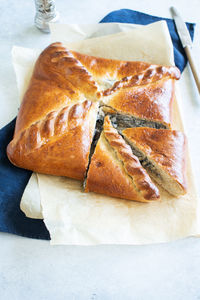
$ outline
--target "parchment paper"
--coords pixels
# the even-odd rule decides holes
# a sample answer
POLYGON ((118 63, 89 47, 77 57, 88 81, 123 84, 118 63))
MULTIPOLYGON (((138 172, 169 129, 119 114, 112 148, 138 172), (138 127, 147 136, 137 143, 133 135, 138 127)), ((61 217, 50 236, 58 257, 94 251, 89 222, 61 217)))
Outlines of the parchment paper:
POLYGON ((90 55, 105 57, 106 58, 137 61, 139 60, 153 63, 161 64, 174 65, 173 49, 170 35, 165 21, 161 21, 145 26, 141 26, 129 24, 114 23, 102 24, 95 24, 95 32, 92 25, 73 25, 51 24, 51 38, 52 42, 60 41, 71 49, 90 55), (103 35, 103 40, 101 36, 97 36, 99 35, 103 35), (108 34, 112 32, 116 34, 108 34))
MULTIPOLYGON (((77 181, 66 178, 39 174, 38 178, 44 221, 51 235, 51 244, 74 244, 79 245, 110 244, 142 244, 158 242, 165 242, 199 233, 197 216, 198 206, 198 201, 193 183, 190 164, 188 159, 187 171, 188 179, 188 194, 178 199, 171 196, 160 188, 162 201, 155 203, 144 204, 131 201, 117 199, 92 193, 87 194, 83 193, 81 183, 77 181)), ((173 50, 166 24, 162 21, 130 31, 126 32, 99 38, 93 38, 86 41, 80 41, 72 44, 68 42, 70 34, 73 41, 86 37, 94 36, 94 32, 90 29, 89 33, 81 26, 55 25, 52 35, 52 41, 63 41, 69 48, 89 54, 117 59, 142 60, 153 63, 173 65, 173 50), (67 39, 61 38, 67 36, 67 39)), ((174 107, 174 121, 173 128, 182 129, 181 121, 177 103, 175 100, 174 107)), ((19 65, 14 67, 18 78, 17 82, 20 87, 22 96, 26 83, 20 85, 19 82, 23 83, 23 73, 19 65)), ((28 55, 31 61, 31 55, 37 57, 39 51, 35 51, 26 49, 25 54, 22 48, 15 48, 14 55, 18 50, 21 54, 21 60, 24 55, 28 55)), ((29 65, 25 58, 26 71, 24 75, 30 74, 34 59, 29 65)), ((39 197, 37 197, 36 205, 38 214, 39 201, 39 197)), ((33 213, 34 201, 30 201, 33 213)), ((26 200, 26 209, 29 206, 26 200)), ((15 61, 19 62, 15 55, 15 61)), ((115 26, 122 26, 118 24, 115 26)))

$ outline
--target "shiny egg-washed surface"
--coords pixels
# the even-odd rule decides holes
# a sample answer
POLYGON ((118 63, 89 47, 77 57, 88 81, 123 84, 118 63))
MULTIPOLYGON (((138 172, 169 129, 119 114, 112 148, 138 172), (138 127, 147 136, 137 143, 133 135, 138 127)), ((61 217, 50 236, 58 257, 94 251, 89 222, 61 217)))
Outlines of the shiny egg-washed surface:
POLYGON ((170 123, 171 107, 171 102, 173 99, 174 88, 172 82, 180 77, 180 71, 175 67, 164 67, 141 62, 131 62, 112 60, 93 57, 67 50, 61 43, 54 43, 45 49, 41 54, 36 62, 33 74, 28 88, 25 94, 21 105, 16 124, 16 133, 23 130, 47 115, 49 113, 62 107, 86 100, 94 102, 99 101, 112 107, 117 111, 145 119, 145 107, 147 112, 147 119, 154 121, 159 119, 161 123, 170 123), (122 81, 128 77, 141 77, 132 87, 123 85, 115 90, 115 83, 122 81), (103 83, 108 79, 113 81, 113 86, 109 89, 114 91, 108 96, 104 96, 108 91, 106 84, 103 83), (150 110, 155 110, 155 115, 155 119, 150 114, 150 110), (161 115, 160 111, 164 105, 165 111, 161 115), (159 97, 155 102, 155 90, 159 97), (138 98, 145 98, 141 104, 138 98), (128 102, 124 105, 122 97, 128 102), (140 84, 143 78, 143 85, 140 84), (159 69, 159 74, 155 74, 159 69), (101 86, 97 83, 101 81, 101 86), (144 89, 144 95, 141 94, 144 89), (165 85, 166 82, 171 82, 165 85), (105 84, 105 90, 103 89, 105 84))
MULTIPOLYGON (((185 149, 186 139, 183 133, 179 131, 175 130, 170 130, 147 128, 128 128, 122 131, 122 132, 126 139, 133 142, 137 149, 138 149, 145 153, 145 157, 139 157, 141 161, 145 158, 145 164, 148 164, 148 159, 150 159, 154 162, 159 166, 168 174, 182 186, 183 191, 187 190, 186 189, 185 166, 185 149)), ((150 169, 154 167, 150 165, 150 169)))
POLYGON ((17 135, 8 145, 7 152, 12 163, 20 167, 36 171, 40 173, 71 177, 72 178, 83 180, 88 163, 89 154, 95 128, 96 121, 96 117, 98 110, 98 104, 87 100, 86 101, 62 108, 62 109, 50 113, 44 118, 25 129, 17 135))

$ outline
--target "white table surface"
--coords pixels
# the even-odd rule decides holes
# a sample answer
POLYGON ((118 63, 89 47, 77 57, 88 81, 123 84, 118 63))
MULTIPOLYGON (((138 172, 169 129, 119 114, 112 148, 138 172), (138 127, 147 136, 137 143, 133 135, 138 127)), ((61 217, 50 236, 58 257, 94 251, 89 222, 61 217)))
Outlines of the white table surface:
MULTIPOLYGON (((200 238, 189 238, 171 243, 145 246, 97 246, 93 247, 65 246, 50 246, 49 242, 24 238, 0 232, 0 299, 12 300, 19 299, 50 299, 59 300, 70 299, 87 300, 128 299, 185 299, 189 300, 200 299, 200 238)), ((32 47, 45 47, 50 41, 49 35, 41 33, 33 26, 34 10, 34 2, 25 0, 0 0, 0 116, 0 128, 8 122, 17 114, 17 91, 14 73, 11 62, 11 49, 13 45, 32 47)), ((60 12, 62 23, 97 23, 110 11, 122 8, 126 8, 138 10, 155 15, 170 17, 169 7, 173 4, 179 9, 185 20, 197 23, 194 45, 194 52, 200 64, 200 24, 199 20, 200 0, 143 0, 139 1, 125 0, 96 1, 92 0, 57 0, 57 7, 60 12)), ((199 174, 200 162, 199 148, 200 144, 200 100, 189 68, 187 67, 181 79, 182 105, 181 105, 186 131, 188 137, 194 172, 199 193, 200 193, 200 178, 199 174)))

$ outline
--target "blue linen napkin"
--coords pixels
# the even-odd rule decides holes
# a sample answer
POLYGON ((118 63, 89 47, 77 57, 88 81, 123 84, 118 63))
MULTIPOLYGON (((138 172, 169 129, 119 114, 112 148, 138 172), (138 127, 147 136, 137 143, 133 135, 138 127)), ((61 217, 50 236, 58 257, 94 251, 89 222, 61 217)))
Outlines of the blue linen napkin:
POLYGON ((24 213, 20 210, 20 201, 24 191, 32 172, 27 170, 16 167, 10 163, 7 157, 6 152, 6 148, 8 144, 11 140, 13 136, 16 119, 10 122, 10 123, 0 130, 0 231, 5 232, 11 233, 32 238, 46 239, 50 239, 49 233, 44 224, 42 220, 32 219, 25 217, 24 213))
MULTIPOLYGON (((13 137, 16 118, 10 123, 0 130, 0 231, 11 233, 30 238, 45 239, 50 239, 49 233, 42 220, 37 220, 26 217, 20 209, 20 203, 23 192, 27 184, 32 172, 24 169, 18 168, 12 165, 8 159, 6 153, 6 147, 13 137)), ((169 28, 170 34, 172 38, 174 49, 175 63, 182 72, 186 64, 187 60, 176 31, 173 21, 169 19, 161 18, 134 11, 127 9, 122 9, 110 13, 100 21, 103 22, 115 22, 139 24, 145 25, 154 22, 161 20, 166 20, 169 28)), ((188 28, 192 39, 193 39, 195 24, 187 23, 188 28)))

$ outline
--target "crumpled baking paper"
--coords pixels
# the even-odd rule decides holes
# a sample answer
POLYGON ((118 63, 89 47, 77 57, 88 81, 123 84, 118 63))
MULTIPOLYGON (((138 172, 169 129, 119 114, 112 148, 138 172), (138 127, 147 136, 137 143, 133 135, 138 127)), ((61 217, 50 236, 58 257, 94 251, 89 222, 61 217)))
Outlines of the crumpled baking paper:
MULTIPOLYGON (((143 244, 159 242, 166 242, 198 233, 198 200, 193 182, 190 164, 188 157, 187 171, 188 179, 188 194, 177 199, 160 188, 162 201, 150 203, 141 203, 113 198, 93 193, 84 193, 81 182, 66 178, 47 175, 37 174, 39 189, 37 183, 36 175, 32 176, 23 196, 21 204, 22 209, 28 217, 43 218, 51 236, 51 244, 93 245, 98 244, 143 244)), ((83 53, 115 59, 134 60, 142 60, 147 62, 168 65, 173 65, 173 49, 166 23, 162 21, 145 26, 136 27, 129 24, 107 24, 83 25, 65 25, 57 24, 51 25, 52 41, 61 41, 71 49, 79 51, 83 53)), ((13 48, 13 60, 17 78, 17 82, 21 98, 25 90, 35 61, 40 51, 18 47, 13 48)), ((183 129, 177 102, 174 101, 174 117, 173 128, 183 129)))

